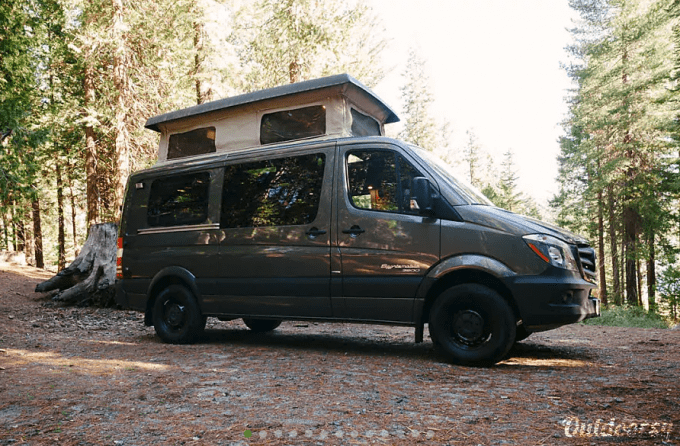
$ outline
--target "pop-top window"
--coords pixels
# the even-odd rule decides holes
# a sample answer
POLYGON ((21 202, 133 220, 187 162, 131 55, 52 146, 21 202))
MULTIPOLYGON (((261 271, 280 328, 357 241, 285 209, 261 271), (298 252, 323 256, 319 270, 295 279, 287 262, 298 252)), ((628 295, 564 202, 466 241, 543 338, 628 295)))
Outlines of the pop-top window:
POLYGON ((182 133, 172 134, 169 139, 168 152, 167 158, 172 159, 201 154, 212 153, 216 152, 215 141, 215 137, 216 131, 215 127, 205 127, 182 133))
POLYGON ((315 220, 320 202, 325 162, 325 157, 322 153, 226 166, 224 176, 224 187, 222 197, 221 227, 226 228, 296 225, 309 224, 315 220))
POLYGON ((160 227, 201 224, 206 222, 208 215, 208 208, 210 177, 208 172, 196 173, 157 179, 153 181, 150 191, 150 195, 147 213, 147 222, 150 227, 160 227))
POLYGON ((324 106, 320 105, 305 107, 292 110, 286 110, 262 115, 260 130, 260 140, 261 144, 266 144, 326 135, 326 110, 324 106))
POLYGON ((381 136, 380 124, 373 118, 367 115, 363 114, 352 108, 351 111, 352 120, 351 131, 353 136, 381 136))

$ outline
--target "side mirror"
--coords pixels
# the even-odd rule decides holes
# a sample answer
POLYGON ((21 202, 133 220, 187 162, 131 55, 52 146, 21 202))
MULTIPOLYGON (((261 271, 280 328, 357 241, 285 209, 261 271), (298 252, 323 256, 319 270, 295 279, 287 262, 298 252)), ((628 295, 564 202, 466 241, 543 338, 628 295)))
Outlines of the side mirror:
POLYGON ((421 215, 425 215, 430 216, 434 215, 434 203, 430 181, 424 177, 415 177, 413 185, 412 200, 415 201, 416 206, 412 206, 412 208, 417 208, 421 215))

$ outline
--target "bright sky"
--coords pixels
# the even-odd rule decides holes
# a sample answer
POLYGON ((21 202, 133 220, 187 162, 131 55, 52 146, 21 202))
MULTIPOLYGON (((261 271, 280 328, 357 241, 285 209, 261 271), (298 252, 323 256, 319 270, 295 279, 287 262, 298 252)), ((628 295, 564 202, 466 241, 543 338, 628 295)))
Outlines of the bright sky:
POLYGON ((466 131, 472 128, 483 148, 500 163, 503 153, 512 148, 518 173, 520 189, 544 204, 556 193, 557 157, 559 153, 558 137, 563 134, 560 124, 566 117, 567 107, 564 98, 571 83, 559 64, 568 60, 564 47, 570 42, 566 29, 572 27, 571 19, 575 14, 563 0, 368 0, 382 18, 391 42, 390 51, 385 53, 385 62, 394 68, 388 77, 373 90, 399 113, 402 109, 399 88, 402 84, 409 47, 415 46, 420 48, 430 74, 430 89, 435 98, 434 112, 449 120, 453 131, 450 147, 463 147, 466 142, 466 131))

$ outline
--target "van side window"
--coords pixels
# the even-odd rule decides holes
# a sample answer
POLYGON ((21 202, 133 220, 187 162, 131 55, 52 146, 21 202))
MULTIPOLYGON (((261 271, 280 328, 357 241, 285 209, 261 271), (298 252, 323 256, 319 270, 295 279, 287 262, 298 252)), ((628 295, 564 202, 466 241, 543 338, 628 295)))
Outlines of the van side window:
POLYGON ((206 222, 208 215, 208 204, 210 180, 210 175, 207 171, 189 174, 156 179, 151 183, 150 194, 147 212, 147 222, 150 227, 158 227, 199 224, 206 222))
POLYGON ((235 228, 269 226, 298 225, 309 224, 315 220, 320 201, 325 163, 325 156, 321 154, 307 155, 226 166, 225 171, 222 197, 221 228, 235 228))
POLYGON ((351 112, 352 121, 351 128, 352 136, 381 136, 381 132, 380 125, 377 120, 369 116, 359 112, 352 107, 351 112))
POLYGON ((172 134, 169 138, 167 159, 172 159, 208 153, 214 153, 216 149, 215 141, 216 127, 209 127, 201 128, 182 133, 172 134))
POLYGON ((319 105, 289 110, 287 110, 265 114, 262 117, 260 127, 260 144, 267 144, 324 135, 326 134, 326 110, 324 106, 319 105))
POLYGON ((362 209, 411 214, 418 214, 417 209, 411 207, 411 192, 414 178, 421 174, 401 156, 391 151, 379 150, 366 150, 364 151, 350 151, 347 155, 347 169, 350 200, 355 207, 362 209))

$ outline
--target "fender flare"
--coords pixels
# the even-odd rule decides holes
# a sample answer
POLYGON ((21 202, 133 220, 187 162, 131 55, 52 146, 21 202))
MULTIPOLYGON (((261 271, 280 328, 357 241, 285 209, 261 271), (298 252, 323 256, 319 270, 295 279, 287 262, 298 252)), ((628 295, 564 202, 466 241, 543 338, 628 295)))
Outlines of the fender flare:
POLYGON ((153 277, 147 291, 147 306, 145 312, 145 325, 152 326, 152 311, 154 303, 154 296, 157 290, 158 285, 165 281, 169 283, 180 283, 187 286, 199 302, 201 301, 201 295, 196 284, 196 277, 190 271, 183 267, 177 266, 171 266, 162 269, 153 277))
POLYGON ((493 258, 477 254, 460 254, 445 259, 441 261, 429 270, 420 285, 416 294, 414 313, 414 318, 416 325, 415 342, 422 342, 424 329, 423 313, 425 310, 425 305, 426 299, 431 289, 440 279, 457 270, 476 270, 490 275, 498 279, 518 275, 503 263, 493 258))

